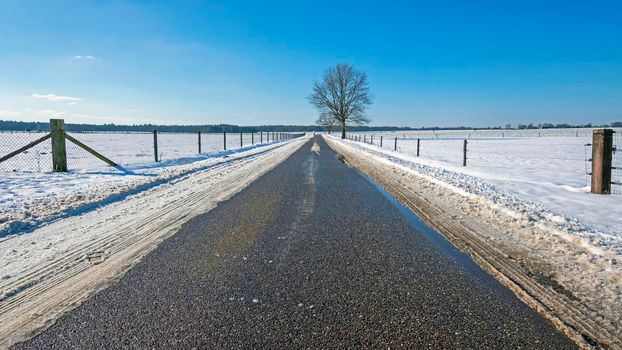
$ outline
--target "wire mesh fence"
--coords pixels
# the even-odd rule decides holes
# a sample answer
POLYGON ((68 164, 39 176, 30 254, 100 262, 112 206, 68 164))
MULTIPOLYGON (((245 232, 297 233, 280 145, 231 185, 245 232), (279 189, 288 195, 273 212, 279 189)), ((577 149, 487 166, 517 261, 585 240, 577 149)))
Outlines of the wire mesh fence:
POLYGON ((559 132, 553 137, 496 137, 466 138, 434 137, 418 138, 408 134, 398 136, 394 133, 371 134, 355 133, 350 134, 351 139, 380 147, 386 150, 399 152, 419 159, 423 162, 432 165, 462 167, 464 163, 464 141, 468 140, 466 154, 470 171, 482 174, 494 174, 499 177, 527 182, 534 181, 541 181, 557 186, 569 186, 575 188, 587 188, 590 183, 592 130, 588 133, 573 135, 570 131, 559 132))
POLYGON ((590 137, 593 129, 589 128, 554 129, 524 129, 520 130, 510 129, 491 129, 479 130, 475 129, 453 130, 428 130, 404 131, 382 132, 383 138, 391 138, 406 139, 410 138, 429 139, 466 139, 489 138, 524 138, 547 137, 590 137))
MULTIPOLYGON (((4 161, 0 162, 0 172, 34 172, 51 171, 52 160, 51 149, 51 141, 47 139, 34 146, 4 161)), ((49 132, 28 132, 0 131, 0 158, 8 156, 13 152, 38 140, 49 134, 49 132)))
POLYGON ((622 194, 622 132, 618 131, 613 134, 613 150, 612 163, 611 186, 611 194, 622 194))
MULTIPOLYGON (((228 150, 232 150, 257 144, 277 141, 302 136, 303 134, 269 132, 247 133, 188 133, 156 132, 155 138, 153 132, 74 132, 68 131, 65 135, 72 137, 118 164, 126 166, 173 160, 228 150)), ((41 172, 52 171, 52 146, 49 138, 32 147, 13 155, 17 150, 51 133, 41 132, 0 131, 0 172, 41 172), (4 156, 9 159, 2 160, 4 156)), ((99 159, 79 145, 67 140, 65 143, 67 166, 71 171, 85 171, 102 170, 108 167, 107 163, 99 159)))

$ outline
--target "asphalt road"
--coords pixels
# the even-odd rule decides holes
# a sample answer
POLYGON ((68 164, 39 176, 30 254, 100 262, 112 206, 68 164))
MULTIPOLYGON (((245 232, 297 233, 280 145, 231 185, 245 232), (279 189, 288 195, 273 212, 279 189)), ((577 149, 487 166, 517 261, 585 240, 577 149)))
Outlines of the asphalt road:
POLYGON ((194 218, 126 274, 118 284, 101 292, 62 318, 42 334, 26 342, 14 345, 14 349, 107 348, 403 348, 576 348, 571 342, 499 284, 461 256, 452 252, 428 234, 422 234, 413 221, 370 182, 355 170, 342 163, 321 138, 316 138, 317 147, 310 141, 286 161, 229 200, 208 213, 194 218))

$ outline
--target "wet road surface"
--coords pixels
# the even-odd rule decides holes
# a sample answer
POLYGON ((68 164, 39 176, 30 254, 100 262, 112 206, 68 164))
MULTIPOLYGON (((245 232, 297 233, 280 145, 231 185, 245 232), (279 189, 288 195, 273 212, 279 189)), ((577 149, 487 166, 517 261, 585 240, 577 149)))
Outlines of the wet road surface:
POLYGON ((316 137, 283 163, 232 198, 211 211, 191 220, 126 274, 118 284, 103 291, 66 315, 40 335, 26 342, 14 345, 14 349, 107 348, 412 348, 575 348, 571 342, 494 280, 459 254, 452 253, 438 237, 431 239, 429 234, 422 234, 410 218, 363 176, 343 163, 321 138, 316 137))

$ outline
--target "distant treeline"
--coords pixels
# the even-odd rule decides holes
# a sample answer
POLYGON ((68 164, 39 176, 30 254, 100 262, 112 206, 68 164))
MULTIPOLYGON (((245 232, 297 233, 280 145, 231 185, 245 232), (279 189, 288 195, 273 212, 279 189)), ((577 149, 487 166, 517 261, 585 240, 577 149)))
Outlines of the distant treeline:
MULTIPOLYGON (((271 125, 249 126, 241 126, 228 124, 208 125, 162 125, 150 124, 128 125, 106 124, 65 124, 66 131, 85 131, 108 132, 151 132, 156 129, 159 132, 195 132, 199 131, 208 133, 225 132, 233 133, 236 132, 258 132, 262 131, 287 132, 312 131, 322 131, 322 127, 314 125, 271 125)), ((49 131, 49 122, 36 122, 8 121, 0 120, 0 130, 39 131, 49 131)), ((359 131, 375 131, 414 130, 407 127, 393 127, 389 126, 373 127, 361 126, 363 127, 352 127, 348 130, 359 131)))
POLYGON ((518 124, 517 129, 541 129, 564 128, 593 128, 604 127, 602 128, 611 127, 622 127, 622 122, 613 122, 609 125, 605 124, 601 125, 594 125, 591 123, 580 125, 573 125, 564 123, 558 124, 545 123, 543 124, 532 124, 534 123, 526 124, 518 124))
MULTIPOLYGON (((105 124, 65 124, 65 129, 69 131, 124 132, 151 132, 156 129, 159 132, 195 132, 199 131, 207 133, 225 132, 258 132, 263 131, 288 132, 311 131, 321 131, 325 130, 321 126, 313 125, 276 125, 242 126, 226 124, 210 125, 161 125, 151 124, 129 125, 105 124)), ((463 126, 457 127, 423 127, 419 128, 407 127, 383 126, 357 126, 349 127, 348 130, 353 131, 399 131, 422 130, 471 130, 476 129, 480 130, 497 129, 513 129, 509 124, 504 127, 494 127, 476 128, 463 126)), ((8 121, 0 120, 0 130, 33 131, 49 131, 49 122, 36 122, 8 121)), ((521 124, 517 125, 517 129, 561 128, 622 127, 622 122, 614 122, 609 125, 595 125, 589 124, 581 125, 559 124, 521 124)))

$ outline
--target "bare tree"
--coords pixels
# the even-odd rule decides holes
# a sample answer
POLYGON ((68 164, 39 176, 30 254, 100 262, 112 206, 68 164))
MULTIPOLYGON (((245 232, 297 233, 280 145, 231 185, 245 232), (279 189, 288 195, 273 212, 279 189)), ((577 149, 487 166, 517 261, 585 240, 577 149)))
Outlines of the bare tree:
POLYGON ((313 92, 309 97, 310 103, 319 111, 320 115, 319 120, 324 118, 333 119, 341 126, 342 133, 341 137, 345 138, 347 126, 356 125, 361 125, 369 122, 370 120, 365 114, 366 107, 372 103, 372 99, 366 73, 362 71, 355 70, 352 65, 345 63, 340 63, 333 67, 329 68, 325 73, 321 82, 315 82, 313 88, 313 92))
POLYGON ((330 134, 331 132, 337 124, 337 120, 331 115, 325 114, 321 114, 319 118, 317 119, 316 123, 321 126, 325 128, 328 133, 330 134))

